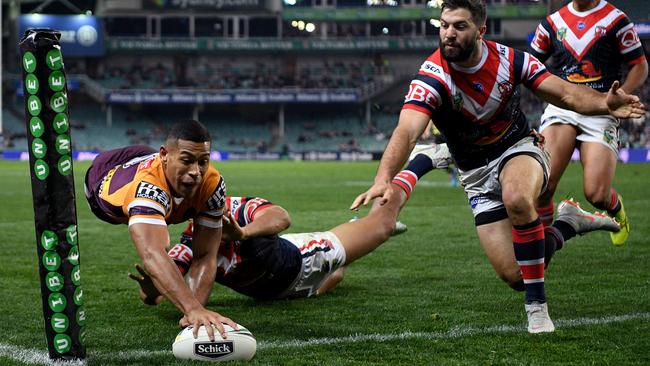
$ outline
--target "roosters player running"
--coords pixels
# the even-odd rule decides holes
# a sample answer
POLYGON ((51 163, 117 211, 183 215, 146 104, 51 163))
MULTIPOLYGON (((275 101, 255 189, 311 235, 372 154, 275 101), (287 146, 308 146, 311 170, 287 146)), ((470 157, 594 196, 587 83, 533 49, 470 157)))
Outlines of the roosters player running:
MULTIPOLYGON (((621 68, 625 63, 629 68, 629 73, 620 88, 629 94, 644 84, 648 74, 648 66, 641 42, 632 24, 625 14, 604 0, 575 0, 540 22, 530 46, 530 52, 543 62, 552 57, 550 67, 554 74, 572 83, 584 85, 605 93, 614 81, 621 77, 621 68)), ((621 231, 610 233, 613 245, 624 245, 630 233, 630 226, 620 194, 612 187, 618 155, 618 118, 606 114, 594 116, 588 116, 550 104, 541 117, 540 133, 546 137, 546 149, 552 157, 548 188, 541 196, 538 203, 538 211, 543 221, 548 224, 552 221, 554 208, 552 198, 562 175, 570 160, 574 149, 578 146, 583 169, 583 188, 585 197, 592 205, 614 217, 621 226, 621 231)))
POLYGON ((221 334, 225 334, 222 322, 236 329, 236 325, 232 320, 204 307, 209 296, 216 271, 216 254, 218 250, 222 231, 222 219, 226 195, 225 183, 219 172, 210 165, 211 138, 205 126, 195 120, 177 122, 172 126, 165 142, 157 152, 147 146, 134 146, 108 151, 99 155, 86 173, 85 184, 85 194, 92 211, 98 218, 112 224, 128 224, 129 232, 144 265, 156 286, 184 315, 179 322, 180 326, 193 325, 195 338, 200 325, 205 325, 210 338, 215 339, 211 324, 215 325, 221 334), (188 270, 186 283, 165 250, 169 245, 169 235, 167 225, 184 222, 194 218, 195 228, 192 235, 194 243, 194 260, 188 270))
POLYGON ((615 81, 607 94, 567 82, 549 73, 541 62, 531 55, 482 38, 486 30, 486 8, 483 0, 444 0, 441 7, 440 48, 425 61, 410 86, 398 124, 385 150, 372 187, 355 199, 351 207, 355 209, 377 197, 382 201, 390 200, 396 192, 391 182, 397 182, 408 193, 421 175, 416 171, 393 179, 406 160, 415 143, 431 119, 445 137, 473 211, 478 237, 491 263, 501 278, 516 288, 524 287, 529 333, 554 332, 554 326, 549 316, 544 289, 544 251, 555 249, 576 234, 598 229, 619 230, 619 226, 609 217, 590 214, 567 202, 561 208, 558 220, 546 233, 535 209, 536 198, 544 191, 548 179, 549 163, 547 154, 543 149, 543 140, 532 131, 519 107, 518 84, 524 84, 545 101, 585 114, 596 115, 611 114, 620 118, 638 117, 645 111, 637 96, 627 95, 615 81))
MULTIPOLYGON (((218 267, 215 281, 247 296, 258 299, 272 299, 310 297, 324 293, 343 280, 345 266, 374 250, 392 235, 400 209, 406 201, 406 192, 400 192, 389 202, 381 206, 377 205, 363 218, 337 226, 327 231, 278 235, 290 225, 290 217, 286 210, 262 198, 256 197, 228 197, 226 201, 228 212, 224 218, 223 236, 217 259, 218 267)), ((193 261, 193 251, 192 224, 183 233, 180 242, 169 251, 169 256, 177 263, 180 273, 185 273, 193 261)), ((156 305, 163 299, 146 272, 140 266, 135 265, 140 275, 128 274, 140 284, 140 296, 145 304, 156 305)))

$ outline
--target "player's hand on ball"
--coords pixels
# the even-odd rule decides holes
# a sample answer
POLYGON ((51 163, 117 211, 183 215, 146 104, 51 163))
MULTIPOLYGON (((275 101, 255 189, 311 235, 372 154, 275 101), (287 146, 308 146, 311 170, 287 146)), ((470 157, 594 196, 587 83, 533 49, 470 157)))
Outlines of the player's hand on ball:
POLYGON ((156 305, 160 303, 164 298, 155 286, 150 276, 139 264, 135 264, 134 267, 139 272, 139 276, 129 272, 128 277, 135 281, 139 284, 140 288, 140 297, 143 302, 148 305, 156 305))
POLYGON ((205 326, 208 336, 211 341, 215 341, 214 331, 212 325, 216 327, 222 338, 226 339, 227 335, 222 323, 224 323, 236 330, 238 329, 237 323, 232 320, 217 313, 201 307, 190 311, 179 321, 179 324, 182 328, 190 324, 193 328, 194 339, 198 336, 198 331, 201 325, 205 326))

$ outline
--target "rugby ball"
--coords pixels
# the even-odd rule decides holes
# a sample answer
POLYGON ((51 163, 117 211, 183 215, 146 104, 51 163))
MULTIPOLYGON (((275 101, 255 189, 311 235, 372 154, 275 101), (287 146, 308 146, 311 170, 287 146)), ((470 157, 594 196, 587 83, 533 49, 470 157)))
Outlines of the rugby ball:
POLYGON ((207 361, 228 361, 235 360, 239 361, 252 359, 256 352, 256 339, 249 330, 238 324, 238 331, 223 323, 226 333, 226 339, 222 338, 216 327, 213 326, 215 337, 215 341, 211 341, 204 326, 201 326, 198 331, 198 336, 195 340, 193 333, 193 327, 189 326, 185 328, 177 335, 172 347, 174 356, 179 359, 185 359, 207 361))

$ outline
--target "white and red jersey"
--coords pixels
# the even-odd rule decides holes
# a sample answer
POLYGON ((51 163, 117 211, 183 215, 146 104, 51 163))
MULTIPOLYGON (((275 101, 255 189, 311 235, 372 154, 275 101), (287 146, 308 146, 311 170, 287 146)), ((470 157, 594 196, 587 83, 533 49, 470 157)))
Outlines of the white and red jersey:
MULTIPOLYGON (((217 259, 217 271, 215 281, 245 295, 255 298, 274 298, 281 294, 292 284, 299 274, 302 264, 301 251, 290 242, 276 235, 268 235, 241 241, 222 241, 219 248, 217 259)), ((262 210, 275 206, 269 201, 258 197, 236 197, 226 196, 226 206, 230 211, 234 220, 242 227, 249 225, 262 210)), ((192 260, 192 225, 190 224, 181 237, 179 245, 174 246, 169 254, 178 266, 180 271, 184 273, 188 270, 192 260)))
POLYGON ((602 0, 597 6, 589 11, 581 12, 576 11, 571 3, 545 18, 538 26, 530 46, 530 52, 544 62, 552 56, 550 67, 553 73, 570 82, 585 85, 602 92, 608 91, 613 81, 621 79, 621 68, 622 64, 633 65, 646 60, 641 42, 631 22, 624 13, 606 1, 602 0))
MULTIPOLYGON (((264 198, 254 197, 236 197, 226 196, 226 207, 232 214, 233 219, 236 220, 240 227, 244 227, 254 220, 256 214, 266 208, 273 207, 272 203, 264 198)), ((217 266, 217 278, 227 275, 230 272, 242 262, 241 247, 241 243, 237 241, 226 242, 222 241, 219 250, 217 266)))
POLYGON ((463 68, 453 63, 446 62, 438 49, 424 62, 415 78, 411 83, 403 108, 416 110, 429 115, 436 126, 445 137, 453 157, 459 168, 463 170, 470 170, 485 165, 490 161, 499 157, 504 151, 529 134, 532 130, 520 108, 518 84, 522 84, 531 89, 537 88, 542 81, 550 76, 543 63, 530 54, 490 41, 483 41, 478 47, 483 47, 482 58, 479 64, 471 68, 463 68))

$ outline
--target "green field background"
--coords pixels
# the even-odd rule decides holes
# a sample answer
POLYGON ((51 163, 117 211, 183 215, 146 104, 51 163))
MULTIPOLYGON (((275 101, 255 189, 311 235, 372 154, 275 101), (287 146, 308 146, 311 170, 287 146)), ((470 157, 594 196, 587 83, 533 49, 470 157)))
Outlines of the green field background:
MULTIPOLYGON (((421 181, 400 218, 409 228, 408 232, 390 240, 373 253, 350 266, 343 284, 320 298, 266 302, 253 301, 216 284, 207 306, 249 328, 258 339, 258 353, 250 364, 299 365, 547 365, 551 364, 650 365, 650 165, 629 164, 619 166, 615 186, 623 195, 632 226, 632 235, 626 247, 613 247, 607 233, 596 233, 573 239, 555 257, 545 276, 550 315, 559 326, 554 334, 531 335, 526 332, 523 294, 514 292, 497 278, 476 238, 471 212, 462 189, 450 187, 445 172, 433 172, 421 181), (630 320, 611 321, 619 316, 630 320)), ((81 269, 88 329, 87 344, 89 365, 148 365, 197 364, 176 360, 170 352, 180 314, 169 302, 151 308, 140 303, 136 284, 126 277, 138 258, 125 226, 113 226, 96 220, 83 199, 83 175, 89 163, 75 163, 81 269)), ((320 231, 348 220, 354 215, 347 209, 356 195, 369 187, 378 163, 304 162, 220 162, 216 165, 226 178, 229 195, 260 195, 288 209, 294 222, 288 232, 320 231)), ((28 163, 0 161, 0 221, 2 264, 0 268, 0 348, 46 351, 40 292, 28 163)), ((580 165, 570 164, 556 196, 557 200, 572 196, 590 209, 582 194, 580 165)), ((23 365, 14 357, 0 354, 0 365, 23 365)), ((184 227, 178 224, 170 228, 173 243, 184 227)))

